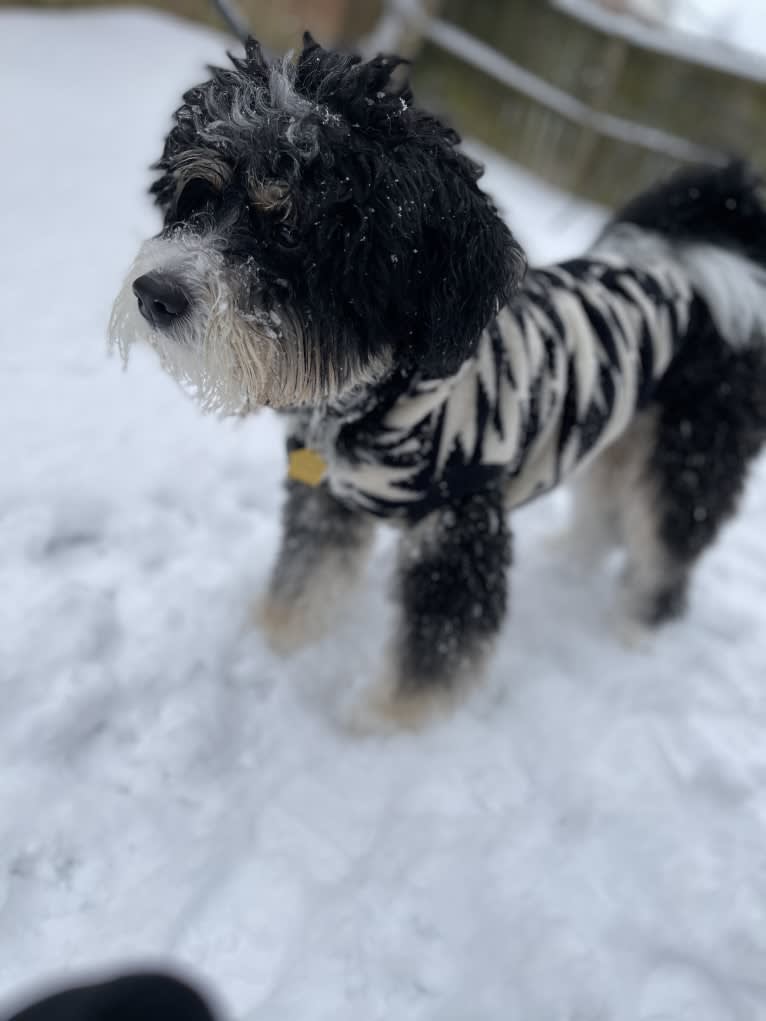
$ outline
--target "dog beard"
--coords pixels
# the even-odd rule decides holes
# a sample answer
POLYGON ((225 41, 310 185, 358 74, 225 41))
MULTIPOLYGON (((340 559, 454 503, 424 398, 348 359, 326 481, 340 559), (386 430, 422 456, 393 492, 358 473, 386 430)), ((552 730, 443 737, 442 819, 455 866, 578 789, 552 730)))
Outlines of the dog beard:
POLYGON ((206 410, 227 414, 240 414, 259 406, 282 407, 298 406, 331 396, 336 387, 335 373, 328 374, 322 386, 316 346, 307 344, 302 330, 293 315, 284 307, 270 311, 243 308, 242 296, 247 294, 253 275, 243 272, 240 277, 226 266, 214 237, 178 232, 168 237, 147 240, 142 246, 115 301, 109 324, 110 345, 118 348, 126 365, 133 344, 144 341, 157 352, 163 367, 206 410), (142 317, 132 284, 139 276, 158 271, 178 279, 189 299, 189 310, 167 329, 156 329, 142 317))

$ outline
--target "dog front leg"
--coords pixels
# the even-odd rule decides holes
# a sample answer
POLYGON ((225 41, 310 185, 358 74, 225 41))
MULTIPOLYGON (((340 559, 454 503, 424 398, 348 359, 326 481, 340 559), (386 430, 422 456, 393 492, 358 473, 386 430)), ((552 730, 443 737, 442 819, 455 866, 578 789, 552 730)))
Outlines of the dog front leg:
POLYGON ((286 652, 319 638, 324 634, 361 575, 374 532, 374 520, 368 515, 350 510, 336 500, 325 485, 313 487, 288 479, 286 498, 282 514, 283 530, 280 549, 272 573, 268 590, 257 611, 258 621, 271 646, 278 651, 286 652))
POLYGON ((378 729, 378 724, 402 727, 417 727, 455 702, 481 678, 485 661, 504 619, 507 603, 507 576, 511 558, 511 537, 500 487, 494 486, 460 500, 434 513, 406 532, 402 539, 396 583, 399 616, 396 633, 388 655, 383 678, 368 694, 353 722, 361 729, 378 729))

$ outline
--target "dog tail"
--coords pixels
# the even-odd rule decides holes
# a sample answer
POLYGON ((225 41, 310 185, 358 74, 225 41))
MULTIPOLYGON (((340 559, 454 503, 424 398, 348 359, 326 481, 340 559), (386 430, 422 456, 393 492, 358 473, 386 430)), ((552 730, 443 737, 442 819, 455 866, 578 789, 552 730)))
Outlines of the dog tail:
POLYGON ((761 179, 745 161, 736 160, 719 167, 699 167, 684 169, 632 200, 618 212, 611 226, 626 223, 660 236, 670 242, 697 292, 706 304, 722 336, 733 346, 746 346, 760 339, 766 341, 766 207, 761 179))

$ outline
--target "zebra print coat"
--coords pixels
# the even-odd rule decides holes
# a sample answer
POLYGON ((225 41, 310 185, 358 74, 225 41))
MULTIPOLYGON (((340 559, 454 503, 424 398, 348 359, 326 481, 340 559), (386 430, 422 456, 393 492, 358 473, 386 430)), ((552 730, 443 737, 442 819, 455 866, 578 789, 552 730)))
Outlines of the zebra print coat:
POLYGON ((352 413, 317 411, 297 421, 289 444, 315 448, 327 463, 327 480, 332 493, 345 504, 381 516, 415 520, 461 496, 498 480, 505 488, 509 506, 517 506, 549 490, 595 456, 623 432, 637 410, 645 406, 685 336, 700 303, 682 266, 662 247, 665 257, 629 263, 611 250, 530 272, 511 304, 503 307, 482 334, 476 350, 451 378, 393 378, 352 413))

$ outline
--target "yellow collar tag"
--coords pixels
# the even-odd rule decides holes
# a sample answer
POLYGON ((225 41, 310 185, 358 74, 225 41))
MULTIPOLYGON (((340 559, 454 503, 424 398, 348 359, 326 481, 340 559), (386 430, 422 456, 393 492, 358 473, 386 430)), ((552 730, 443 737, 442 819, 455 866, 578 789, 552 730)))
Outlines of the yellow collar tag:
POLYGON ((327 463, 318 452, 310 448, 299 448, 290 452, 288 458, 288 478, 312 487, 319 486, 327 470, 327 463))

